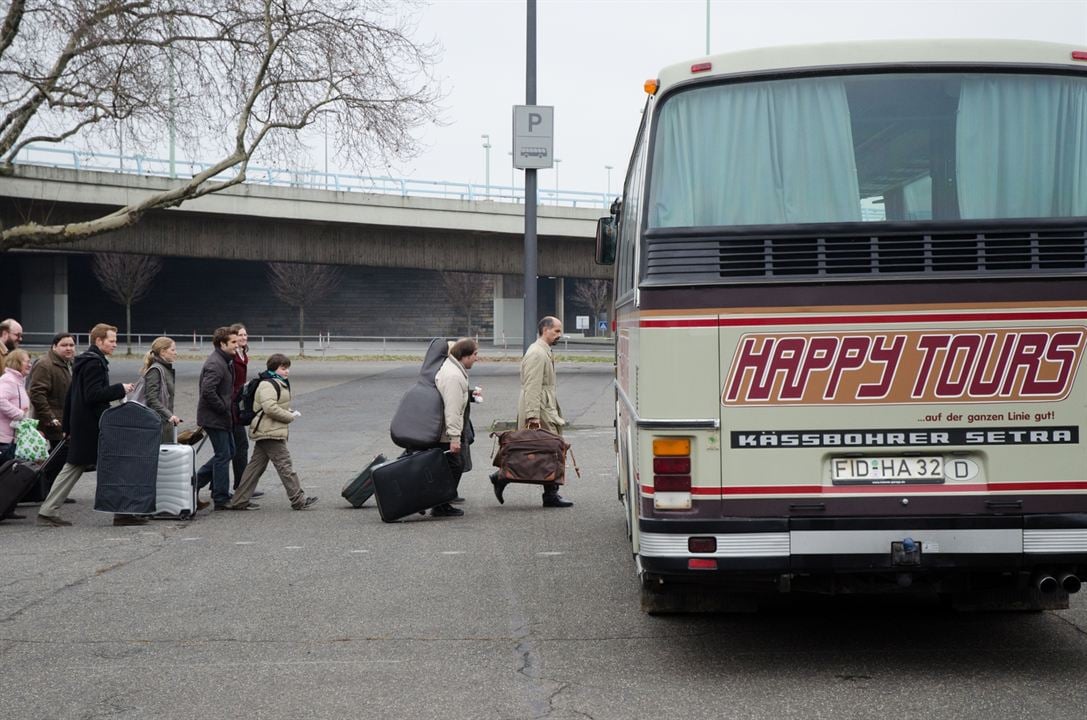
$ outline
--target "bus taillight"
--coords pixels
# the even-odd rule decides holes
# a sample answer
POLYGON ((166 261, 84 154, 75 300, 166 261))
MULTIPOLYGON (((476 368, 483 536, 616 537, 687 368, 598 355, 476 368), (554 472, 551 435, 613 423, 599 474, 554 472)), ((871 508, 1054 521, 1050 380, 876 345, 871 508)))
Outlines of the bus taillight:
POLYGON ((653 439, 653 472, 654 508, 658 510, 686 510, 692 508, 691 443, 690 438, 672 437, 659 437, 653 439))

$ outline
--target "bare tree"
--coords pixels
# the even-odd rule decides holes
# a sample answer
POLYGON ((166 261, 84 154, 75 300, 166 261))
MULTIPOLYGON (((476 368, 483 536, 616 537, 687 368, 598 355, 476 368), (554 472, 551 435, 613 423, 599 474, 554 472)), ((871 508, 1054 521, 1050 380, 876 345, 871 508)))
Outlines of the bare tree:
POLYGON ((436 56, 431 46, 413 42, 411 13, 420 4, 414 0, 134 0, 99 2, 80 0, 11 0, 0 29, 0 174, 18 174, 17 154, 29 144, 53 144, 75 139, 110 141, 125 131, 132 147, 142 151, 158 149, 176 132, 180 144, 195 156, 211 154, 219 159, 173 186, 105 214, 91 213, 80 221, 62 224, 30 219, 0 229, 0 250, 61 245, 132 225, 150 210, 167 208, 245 182, 250 161, 285 162, 303 147, 298 132, 319 121, 329 125, 342 160, 359 168, 415 155, 419 147, 409 132, 436 118, 439 93, 431 75, 436 56))
POLYGON ((342 271, 337 266, 293 263, 271 263, 267 264, 268 280, 275 295, 287 304, 298 309, 298 325, 299 355, 304 358, 304 329, 305 309, 318 303, 337 288, 342 278, 342 271))
POLYGON ((98 253, 93 256, 92 265, 92 272, 103 288, 112 299, 125 307, 126 325, 126 355, 132 355, 131 324, 131 306, 144 298, 152 286, 154 278, 162 269, 162 261, 159 257, 106 253, 98 253))
POLYGON ((465 320, 466 336, 473 336, 473 326, 472 317, 474 313, 489 292, 489 287, 486 281, 487 276, 476 273, 457 272, 447 271, 440 274, 443 290, 447 299, 452 306, 465 320))
POLYGON ((607 320, 609 315, 608 311, 611 304, 611 282, 603 279, 577 280, 573 294, 573 299, 590 309, 593 316, 593 332, 596 333, 596 322, 602 319, 607 320))

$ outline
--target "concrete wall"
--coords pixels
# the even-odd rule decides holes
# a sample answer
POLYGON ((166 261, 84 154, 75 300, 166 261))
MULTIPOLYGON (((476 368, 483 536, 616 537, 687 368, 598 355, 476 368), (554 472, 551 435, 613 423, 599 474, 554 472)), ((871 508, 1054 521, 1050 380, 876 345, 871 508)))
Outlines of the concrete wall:
MULTIPOLYGON (((268 288, 265 262, 166 258, 149 297, 133 306, 133 331, 145 334, 210 334, 216 326, 244 321, 254 335, 296 335, 297 311, 276 298, 268 288)), ((466 332, 466 320, 453 311, 442 289, 441 274, 437 271, 343 266, 343 281, 328 299, 306 311, 306 335, 329 333, 342 336, 409 336, 460 335, 466 332)), ((20 318, 27 332, 37 335, 35 343, 61 329, 85 333, 97 322, 108 322, 124 329, 124 308, 106 295, 91 272, 91 255, 44 253, 0 253, 0 316, 20 318)), ((510 343, 521 336, 522 312, 521 277, 477 274, 485 293, 472 316, 473 330, 483 336, 505 335, 510 343)), ((557 313, 559 305, 554 278, 541 278, 538 285, 539 316, 557 313)), ((571 297, 577 281, 563 283, 564 326, 574 333, 576 315, 589 313, 571 297)))
MULTIPOLYGON (((244 321, 252 334, 289 335, 297 334, 297 311, 273 296, 267 282, 265 264, 258 262, 164 258, 164 266, 149 297, 133 306, 133 331, 208 334, 218 326, 244 321)), ((340 287, 322 303, 306 310, 306 334, 417 336, 464 334, 466 322, 450 308, 441 288, 440 274, 433 271, 345 267, 340 287)), ((90 271, 90 256, 72 256, 69 261, 70 326, 84 333, 96 322, 104 321, 124 327, 124 308, 106 297, 90 271)), ((479 275, 488 292, 473 315, 473 325, 483 334, 490 335, 492 324, 491 277, 479 275)))

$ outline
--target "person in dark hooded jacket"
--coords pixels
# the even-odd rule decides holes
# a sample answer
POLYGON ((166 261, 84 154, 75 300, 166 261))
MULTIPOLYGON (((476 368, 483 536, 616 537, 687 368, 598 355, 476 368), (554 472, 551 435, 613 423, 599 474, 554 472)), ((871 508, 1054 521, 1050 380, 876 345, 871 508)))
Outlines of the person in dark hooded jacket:
MULTIPOLYGON (((97 459, 100 418, 112 401, 119 400, 133 390, 133 383, 110 384, 108 355, 112 355, 117 343, 117 327, 100 323, 92 329, 90 335, 91 345, 88 350, 78 356, 73 363, 72 378, 65 404, 62 425, 63 432, 68 438, 67 462, 57 477, 49 494, 40 507, 37 520, 38 525, 53 527, 70 526, 71 522, 60 518, 59 509, 83 473, 96 464, 97 459)), ((119 525, 144 524, 148 520, 134 516, 116 516, 113 523, 119 525)))

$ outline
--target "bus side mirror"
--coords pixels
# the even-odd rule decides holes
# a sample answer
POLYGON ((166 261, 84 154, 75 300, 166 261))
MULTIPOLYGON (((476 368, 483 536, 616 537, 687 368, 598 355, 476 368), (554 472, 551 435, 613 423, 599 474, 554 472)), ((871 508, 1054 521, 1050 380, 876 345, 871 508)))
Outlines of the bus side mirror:
POLYGON ((596 237, 595 262, 600 265, 614 265, 616 254, 616 240, 617 236, 615 219, 611 216, 599 218, 597 222, 596 237))

